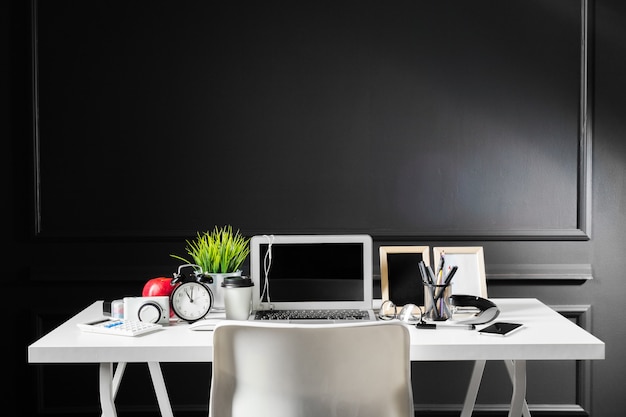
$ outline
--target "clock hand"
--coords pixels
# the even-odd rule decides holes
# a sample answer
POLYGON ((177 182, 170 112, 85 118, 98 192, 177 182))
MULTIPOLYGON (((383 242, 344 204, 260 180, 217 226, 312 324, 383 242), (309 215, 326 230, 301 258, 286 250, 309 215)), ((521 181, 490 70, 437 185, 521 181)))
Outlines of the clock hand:
POLYGON ((192 298, 190 294, 188 289, 187 288, 185 292, 190 301, 192 301, 192 298))
POLYGON ((192 287, 191 290, 190 302, 193 303, 193 293, 194 287, 192 287))

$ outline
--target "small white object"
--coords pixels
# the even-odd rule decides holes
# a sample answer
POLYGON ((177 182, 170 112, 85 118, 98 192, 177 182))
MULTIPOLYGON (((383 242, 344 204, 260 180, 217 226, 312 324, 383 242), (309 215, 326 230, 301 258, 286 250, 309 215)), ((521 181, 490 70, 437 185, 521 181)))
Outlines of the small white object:
POLYGON ((122 319, 124 318, 124 301, 122 300, 114 300, 111 304, 111 315, 113 318, 122 319))
POLYGON ((223 321, 223 319, 215 318, 208 318, 199 320, 190 324, 189 329, 197 331, 213 331, 217 324, 223 321))
POLYGON ((112 319, 107 318, 98 321, 87 323, 77 323, 77 325, 82 331, 96 333, 127 336, 135 336, 155 331, 164 327, 160 324, 132 320, 112 319))
POLYGON ((247 278, 236 278, 223 281, 222 286, 220 289, 223 293, 223 297, 225 306, 225 315, 227 320, 247 320, 251 314, 252 308, 252 290, 254 285, 251 280, 247 278))
POLYGON ((123 304, 124 320, 132 320, 160 324, 168 324, 170 316, 170 301, 168 296, 149 296, 145 297, 125 297, 123 300, 123 304))

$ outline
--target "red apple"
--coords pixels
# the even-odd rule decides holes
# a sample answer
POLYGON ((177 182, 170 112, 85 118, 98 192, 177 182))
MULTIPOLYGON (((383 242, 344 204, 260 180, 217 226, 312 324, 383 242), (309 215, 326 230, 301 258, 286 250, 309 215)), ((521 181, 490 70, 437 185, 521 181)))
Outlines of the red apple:
MULTIPOLYGON (((142 297, 157 296, 170 296, 176 286, 177 285, 171 285, 172 278, 162 277, 158 277, 150 279, 146 282, 143 288, 142 293, 142 297)), ((170 317, 174 317, 175 315, 172 309, 170 307, 170 317)))

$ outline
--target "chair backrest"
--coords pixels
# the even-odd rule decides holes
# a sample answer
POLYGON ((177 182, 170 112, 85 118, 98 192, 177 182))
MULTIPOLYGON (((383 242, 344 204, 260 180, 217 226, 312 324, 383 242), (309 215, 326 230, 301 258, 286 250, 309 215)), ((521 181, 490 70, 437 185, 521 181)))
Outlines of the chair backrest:
POLYGON ((414 411, 409 350, 410 338, 408 329, 400 322, 373 322, 353 324, 296 325, 281 323, 227 321, 215 327, 213 334, 214 349, 209 410, 209 417, 340 417, 413 417, 414 411))

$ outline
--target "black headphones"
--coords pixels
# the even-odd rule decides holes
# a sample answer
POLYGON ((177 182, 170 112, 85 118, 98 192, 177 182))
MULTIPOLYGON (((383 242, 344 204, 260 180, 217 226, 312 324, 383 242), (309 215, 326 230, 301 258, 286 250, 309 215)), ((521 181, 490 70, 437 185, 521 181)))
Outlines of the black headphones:
POLYGON ((466 319, 455 321, 459 323, 470 324, 483 324, 492 321, 499 315, 500 311, 496 304, 489 300, 481 297, 470 295, 454 294, 449 297, 451 306, 460 307, 473 307, 479 310, 479 312, 466 319))

